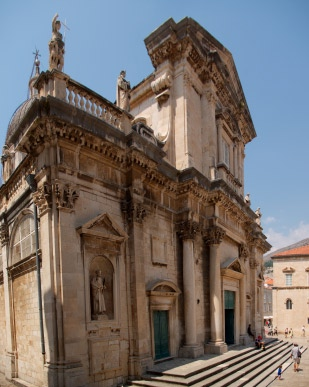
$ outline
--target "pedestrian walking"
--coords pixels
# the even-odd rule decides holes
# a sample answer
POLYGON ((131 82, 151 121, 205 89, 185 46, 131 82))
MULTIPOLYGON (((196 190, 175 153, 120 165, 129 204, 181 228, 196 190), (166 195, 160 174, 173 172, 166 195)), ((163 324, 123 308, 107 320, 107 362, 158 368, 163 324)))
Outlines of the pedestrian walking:
POLYGON ((278 379, 281 380, 282 376, 282 365, 279 365, 278 369, 277 374, 278 379))
POLYGON ((301 329, 302 331, 302 336, 305 337, 305 326, 303 325, 301 329))
POLYGON ((285 338, 287 338, 288 334, 288 328, 286 328, 284 334, 285 334, 285 338))
POLYGON ((294 372, 298 372, 300 362, 301 354, 301 353, 299 349, 298 344, 294 343, 294 345, 291 351, 291 353, 290 358, 292 359, 293 357, 294 365, 294 372))

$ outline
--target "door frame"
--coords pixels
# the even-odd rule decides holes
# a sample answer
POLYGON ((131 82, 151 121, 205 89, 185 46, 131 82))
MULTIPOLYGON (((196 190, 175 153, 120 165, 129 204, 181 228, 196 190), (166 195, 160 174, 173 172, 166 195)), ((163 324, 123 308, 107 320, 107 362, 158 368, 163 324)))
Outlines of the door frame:
POLYGON ((150 333, 151 331, 151 351, 153 360, 155 361, 155 349, 154 330, 153 311, 168 311, 168 325, 169 347, 170 357, 174 357, 177 356, 177 351, 180 343, 178 321, 177 314, 178 316, 178 297, 181 292, 176 285, 169 281, 157 281, 147 292, 149 299, 150 333))

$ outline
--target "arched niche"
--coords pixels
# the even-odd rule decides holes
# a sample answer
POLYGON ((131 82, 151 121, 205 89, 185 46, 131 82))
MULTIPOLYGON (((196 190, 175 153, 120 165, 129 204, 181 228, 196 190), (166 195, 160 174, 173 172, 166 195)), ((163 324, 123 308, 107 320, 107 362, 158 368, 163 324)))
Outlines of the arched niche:
POLYGON ((98 325, 118 326, 120 319, 120 266, 124 264, 124 243, 127 238, 127 234, 122 230, 111 216, 105 213, 89 221, 81 227, 77 228, 77 232, 80 234, 84 267, 85 293, 86 319, 91 331, 92 327, 94 321, 97 327, 98 325), (95 278, 97 270, 101 271, 102 281, 105 287, 104 292, 104 300, 106 309, 105 313, 94 313, 92 286, 91 282, 95 278))

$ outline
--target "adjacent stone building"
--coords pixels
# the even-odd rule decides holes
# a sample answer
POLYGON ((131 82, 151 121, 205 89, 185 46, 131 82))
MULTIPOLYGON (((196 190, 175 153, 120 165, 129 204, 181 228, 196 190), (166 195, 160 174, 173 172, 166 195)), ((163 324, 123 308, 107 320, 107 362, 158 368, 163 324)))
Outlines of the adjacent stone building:
POLYGON ((283 333, 286 328, 293 329, 294 335, 299 336, 303 333, 302 326, 308 331, 309 321, 309 242, 308 244, 290 249, 284 250, 272 256, 273 264, 273 317, 274 325, 278 326, 278 331, 283 333))
POLYGON ((263 256, 270 248, 260 224, 260 219, 244 199, 244 162, 246 145, 256 134, 231 53, 219 42, 191 18, 186 18, 176 24, 171 18, 144 40, 154 68, 154 72, 132 89, 123 70, 118 79, 119 102, 118 106, 62 73, 64 48, 57 15, 53 19, 49 70, 40 73, 38 60, 36 74, 30 82, 30 98, 16 110, 8 127, 2 158, 4 183, 0 189, 1 222, 0 311, 0 371, 13 378, 38 386, 67 387, 115 386, 141 376, 145 369, 157 361, 179 356, 193 358, 205 353, 222 353, 228 350, 228 344, 246 342, 246 328, 249 323, 257 334, 263 331, 263 256))

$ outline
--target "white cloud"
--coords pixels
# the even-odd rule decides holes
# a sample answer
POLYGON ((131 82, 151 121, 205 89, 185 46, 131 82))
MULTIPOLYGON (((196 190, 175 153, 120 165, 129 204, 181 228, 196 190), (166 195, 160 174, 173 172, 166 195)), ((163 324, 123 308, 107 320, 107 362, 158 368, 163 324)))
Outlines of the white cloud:
POLYGON ((276 222, 276 218, 269 216, 265 218, 263 222, 264 224, 268 224, 276 222))
POLYGON ((309 238, 309 223, 300 222, 298 226, 293 229, 289 229, 287 233, 276 232, 273 228, 270 228, 266 231, 265 229, 265 235, 267 236, 267 240, 272 246, 271 251, 275 251, 279 249, 283 248, 307 238, 309 238))

